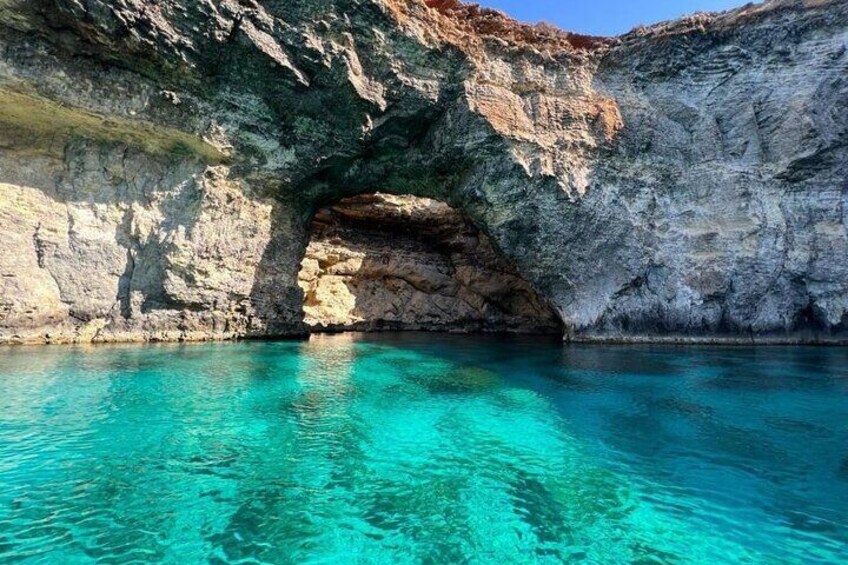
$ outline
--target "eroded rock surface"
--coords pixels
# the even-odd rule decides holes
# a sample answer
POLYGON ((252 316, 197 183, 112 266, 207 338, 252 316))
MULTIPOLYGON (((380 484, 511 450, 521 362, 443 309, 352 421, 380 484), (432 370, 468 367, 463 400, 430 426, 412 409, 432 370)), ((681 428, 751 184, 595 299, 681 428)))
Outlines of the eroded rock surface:
POLYGON ((305 322, 315 330, 402 330, 492 332, 555 333, 562 331, 557 316, 528 283, 521 279, 492 246, 488 239, 448 205, 430 199, 377 194, 350 198, 317 213, 299 279, 305 298, 305 322))
POLYGON ((848 3, 841 0, 774 0, 718 15, 701 15, 604 40, 517 24, 495 13, 415 0, 158 0, 0 0, 0 342, 26 342, 194 339, 295 335, 306 331, 298 275, 314 210, 343 198, 376 191, 436 198, 462 212, 557 312, 570 338, 841 341, 848 337, 848 45, 848 3))

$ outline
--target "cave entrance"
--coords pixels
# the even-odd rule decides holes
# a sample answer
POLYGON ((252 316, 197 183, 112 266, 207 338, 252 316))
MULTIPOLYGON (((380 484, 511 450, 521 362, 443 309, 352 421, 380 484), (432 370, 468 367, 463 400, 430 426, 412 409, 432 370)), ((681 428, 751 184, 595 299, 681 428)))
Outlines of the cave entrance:
POLYGON ((311 236, 297 281, 304 293, 304 320, 313 332, 368 331, 444 331, 471 333, 496 332, 561 334, 561 323, 554 311, 496 250, 487 237, 458 211, 439 201, 411 196, 398 196, 375 193, 342 200, 317 212, 311 228, 311 236))

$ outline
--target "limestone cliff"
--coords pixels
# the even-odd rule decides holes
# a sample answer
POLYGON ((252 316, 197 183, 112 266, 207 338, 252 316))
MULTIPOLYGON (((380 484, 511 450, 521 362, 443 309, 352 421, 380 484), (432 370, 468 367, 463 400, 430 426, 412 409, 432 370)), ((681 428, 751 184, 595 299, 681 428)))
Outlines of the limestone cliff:
POLYGON ((841 0, 774 0, 718 15, 699 15, 609 39, 585 38, 546 27, 523 26, 491 11, 418 0, 0 0, 0 342, 101 341, 295 335, 306 331, 298 274, 314 212, 345 197, 378 191, 440 199, 463 213, 555 311, 572 339, 655 339, 844 341, 848 307, 848 4, 841 0))

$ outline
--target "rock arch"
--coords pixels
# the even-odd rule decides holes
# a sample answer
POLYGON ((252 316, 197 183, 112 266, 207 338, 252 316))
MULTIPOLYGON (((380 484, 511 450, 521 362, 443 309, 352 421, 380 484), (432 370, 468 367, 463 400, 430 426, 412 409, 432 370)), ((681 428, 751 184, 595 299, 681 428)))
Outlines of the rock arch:
POLYGON ((299 284, 304 293, 304 320, 313 332, 350 330, 357 331, 409 330, 467 332, 561 333, 560 323, 554 311, 499 253, 488 239, 459 212, 439 201, 411 196, 395 196, 378 193, 345 199, 319 210, 312 224, 311 236, 299 276, 299 284))

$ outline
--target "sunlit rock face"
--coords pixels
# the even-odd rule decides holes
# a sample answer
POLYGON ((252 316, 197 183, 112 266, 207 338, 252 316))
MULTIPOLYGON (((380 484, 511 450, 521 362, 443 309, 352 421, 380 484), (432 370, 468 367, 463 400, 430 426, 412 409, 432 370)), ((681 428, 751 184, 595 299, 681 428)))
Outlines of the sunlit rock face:
POLYGON ((303 335, 307 330, 299 274, 314 211, 347 197, 378 191, 439 199, 463 215, 558 315, 568 339, 612 339, 843 341, 848 335, 848 184, 848 3, 841 0, 779 0, 646 28, 616 39, 593 39, 522 25, 485 10, 412 0, 277 1, 0 0, 0 342, 39 342, 202 339, 303 335))
POLYGON ((485 332, 558 333, 561 329, 556 315, 524 280, 499 255, 486 237, 459 213, 445 204, 426 198, 377 194, 350 198, 318 212, 299 278, 305 297, 305 322, 315 330, 407 330, 485 332))

